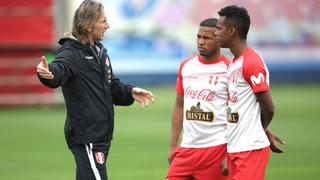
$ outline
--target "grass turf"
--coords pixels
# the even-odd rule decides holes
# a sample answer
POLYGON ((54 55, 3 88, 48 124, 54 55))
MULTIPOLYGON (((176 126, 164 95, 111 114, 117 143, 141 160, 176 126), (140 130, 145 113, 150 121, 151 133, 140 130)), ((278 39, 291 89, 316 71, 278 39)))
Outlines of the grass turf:
MULTIPOLYGON (((67 180, 74 179, 75 166, 73 158, 67 147, 64 139, 63 130, 65 115, 65 106, 43 106, 41 107, 28 107, 6 108, 0 109, 0 179, 13 180, 19 179, 30 180, 67 180)), ((140 179, 157 180, 164 179, 168 166, 166 159, 168 151, 170 132, 170 124, 171 110, 175 97, 174 87, 150 87, 156 98, 156 102, 146 109, 140 110, 138 104, 127 107, 116 107, 116 120, 114 138, 107 164, 109 177, 112 180, 136 180, 140 179)), ((318 153, 320 149, 320 141, 316 139, 319 132, 320 123, 318 114, 320 105, 320 85, 315 85, 275 86, 271 89, 276 107, 276 114, 271 125, 272 130, 288 143, 284 146, 285 154, 271 154, 271 158, 267 169, 266 180, 279 180, 288 179, 292 180, 309 179, 318 179, 320 172, 320 157, 318 153)))

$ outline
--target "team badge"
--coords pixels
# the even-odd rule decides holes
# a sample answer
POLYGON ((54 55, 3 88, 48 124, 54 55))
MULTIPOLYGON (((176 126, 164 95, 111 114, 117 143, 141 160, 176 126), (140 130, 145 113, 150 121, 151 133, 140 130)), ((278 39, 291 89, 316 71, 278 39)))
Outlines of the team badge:
POLYGON ((108 67, 110 65, 110 61, 108 57, 107 56, 105 62, 108 67))
POLYGON ((214 86, 217 85, 219 78, 219 76, 215 75, 215 77, 212 73, 209 78, 209 84, 212 85, 213 83, 214 86))
POLYGON ((96 152, 95 154, 95 158, 97 163, 102 164, 105 162, 104 153, 102 152, 96 152))

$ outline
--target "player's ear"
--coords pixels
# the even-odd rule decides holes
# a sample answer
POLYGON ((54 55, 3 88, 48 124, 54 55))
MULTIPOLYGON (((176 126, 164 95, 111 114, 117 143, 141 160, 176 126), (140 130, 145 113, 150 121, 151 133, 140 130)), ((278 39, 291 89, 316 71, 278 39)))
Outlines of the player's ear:
POLYGON ((89 33, 92 32, 93 27, 89 25, 84 29, 89 33))
POLYGON ((229 29, 229 32, 231 36, 234 36, 236 33, 236 28, 233 26, 232 25, 229 29))

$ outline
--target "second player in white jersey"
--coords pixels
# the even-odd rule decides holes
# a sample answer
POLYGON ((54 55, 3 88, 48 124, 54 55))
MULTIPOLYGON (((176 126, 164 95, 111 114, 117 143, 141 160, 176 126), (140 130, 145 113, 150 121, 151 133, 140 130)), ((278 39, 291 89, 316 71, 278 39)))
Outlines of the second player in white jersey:
POLYGON ((240 152, 259 149, 269 146, 269 141, 263 128, 261 119, 260 106, 255 95, 255 93, 269 90, 269 73, 267 68, 265 65, 263 60, 260 55, 250 48, 246 48, 241 57, 232 60, 229 66, 228 75, 229 79, 228 84, 230 98, 228 104, 228 152, 240 152))
POLYGON ((224 56, 222 56, 216 61, 209 63, 202 60, 200 55, 198 55, 181 63, 181 64, 178 76, 177 89, 177 93, 184 94, 184 104, 183 127, 184 131, 181 144, 181 147, 208 147, 226 143, 227 141, 226 115, 228 95, 227 80, 227 69, 228 59, 224 56))

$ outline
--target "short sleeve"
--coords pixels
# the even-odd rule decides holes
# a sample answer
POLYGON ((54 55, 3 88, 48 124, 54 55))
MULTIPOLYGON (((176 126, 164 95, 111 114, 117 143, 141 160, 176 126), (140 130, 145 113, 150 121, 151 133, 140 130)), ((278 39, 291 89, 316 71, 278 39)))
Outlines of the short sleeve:
POLYGON ((180 65, 178 72, 176 87, 176 91, 177 93, 182 95, 184 94, 183 85, 182 69, 184 64, 184 63, 183 61, 180 65))
POLYGON ((251 52, 244 55, 243 68, 243 74, 244 78, 250 86, 254 93, 262 92, 265 91, 269 91, 269 73, 267 68, 263 60, 259 55, 254 52, 251 52))

